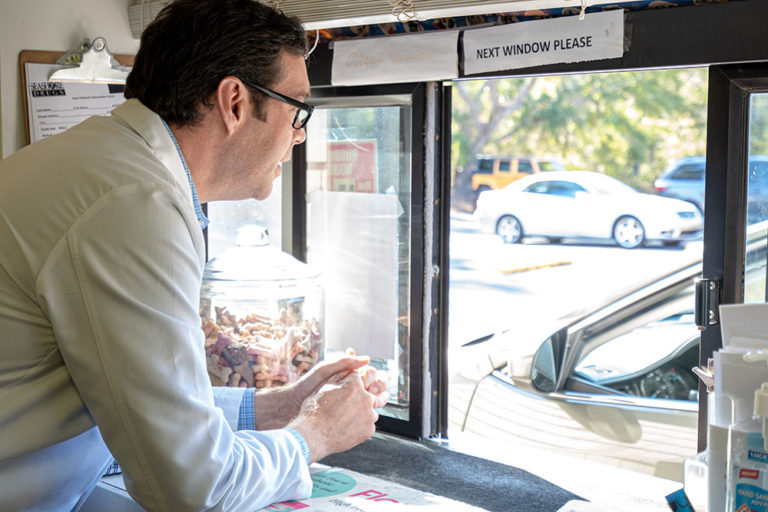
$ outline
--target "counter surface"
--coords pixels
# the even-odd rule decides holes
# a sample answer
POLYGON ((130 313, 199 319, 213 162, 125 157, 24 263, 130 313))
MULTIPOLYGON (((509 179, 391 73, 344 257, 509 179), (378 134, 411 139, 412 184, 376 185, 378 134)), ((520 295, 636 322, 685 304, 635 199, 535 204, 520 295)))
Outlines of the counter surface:
POLYGON ((544 512, 555 512, 569 501, 582 499, 576 495, 541 478, 521 469, 451 450, 431 441, 418 442, 389 434, 376 433, 371 439, 346 452, 333 455, 319 461, 323 464, 345 468, 382 479, 392 481, 412 488, 464 502, 494 512, 529 512, 533 510, 544 512))
MULTIPOLYGON (((416 441, 389 434, 376 433, 371 439, 346 452, 327 457, 320 462, 325 465, 340 467, 476 506, 492 512, 557 512, 569 501, 583 499, 570 492, 524 470, 452 450, 430 441, 416 441)), ((115 512, 137 512, 144 510, 131 499, 125 490, 121 474, 103 478, 81 510, 85 512, 108 510, 115 512)))

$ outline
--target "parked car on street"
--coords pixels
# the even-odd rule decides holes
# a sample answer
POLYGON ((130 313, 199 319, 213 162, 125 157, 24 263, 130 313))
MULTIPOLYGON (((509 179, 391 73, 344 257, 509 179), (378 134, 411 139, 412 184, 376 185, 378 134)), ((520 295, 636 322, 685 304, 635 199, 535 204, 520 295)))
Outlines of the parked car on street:
MULTIPOLYGON (((675 161, 663 171, 660 177, 655 180, 654 187, 660 195, 686 200, 696 205, 700 211, 704 212, 705 168, 706 156, 693 156, 683 158, 675 161)), ((768 155, 751 155, 748 160, 747 209, 747 220, 750 224, 768 219, 768 155)))
POLYGON ((480 194, 475 214, 484 232, 497 234, 507 243, 517 243, 527 236, 542 236, 555 243, 567 238, 613 239, 619 246, 626 248, 638 247, 649 241, 658 241, 670 245, 701 237, 703 226, 703 217, 694 205, 685 201, 641 193, 616 179, 600 173, 585 171, 553 171, 524 177, 500 190, 487 191, 480 194))
POLYGON ((704 212, 704 193, 706 156, 693 156, 683 158, 675 161, 663 171, 660 177, 655 180, 654 187, 659 194, 688 201, 696 205, 700 211, 704 212))
MULTIPOLYGON (((463 404, 462 430, 576 457, 598 461, 670 479, 681 480, 683 458, 696 454, 698 395, 698 380, 691 368, 698 365, 700 334, 694 323, 694 285, 702 270, 700 259, 637 287, 618 294, 588 312, 580 311, 561 319, 559 324, 529 329, 514 328, 467 343, 453 359, 460 362, 451 382, 473 383, 463 404)), ((753 285, 765 290, 768 225, 768 221, 750 226, 747 235, 746 286, 753 285)))

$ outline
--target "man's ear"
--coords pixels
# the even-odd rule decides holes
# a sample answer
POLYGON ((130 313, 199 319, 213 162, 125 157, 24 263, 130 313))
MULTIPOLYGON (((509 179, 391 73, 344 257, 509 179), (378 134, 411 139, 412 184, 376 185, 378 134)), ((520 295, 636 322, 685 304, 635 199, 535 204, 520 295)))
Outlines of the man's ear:
POLYGON ((251 104, 246 87, 237 77, 229 76, 221 80, 216 91, 216 108, 219 112, 228 134, 233 134, 241 126, 244 121, 251 104))

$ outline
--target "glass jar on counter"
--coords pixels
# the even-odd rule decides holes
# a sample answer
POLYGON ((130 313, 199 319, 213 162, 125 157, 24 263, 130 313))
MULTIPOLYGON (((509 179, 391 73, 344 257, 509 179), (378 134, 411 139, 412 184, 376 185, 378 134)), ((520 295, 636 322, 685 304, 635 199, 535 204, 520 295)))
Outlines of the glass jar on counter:
POLYGON ((208 262, 205 268, 201 290, 200 314, 204 333, 208 372, 213 386, 268 388, 279 386, 296 380, 324 358, 324 295, 319 283, 319 273, 306 264, 270 245, 266 230, 258 226, 248 225, 238 229, 236 244, 208 262))

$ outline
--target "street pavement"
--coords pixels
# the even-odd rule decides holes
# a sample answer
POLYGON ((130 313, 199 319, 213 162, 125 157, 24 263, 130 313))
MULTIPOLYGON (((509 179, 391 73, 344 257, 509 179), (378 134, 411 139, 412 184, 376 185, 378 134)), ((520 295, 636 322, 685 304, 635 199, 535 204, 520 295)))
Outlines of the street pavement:
POLYGON ((607 297, 615 296, 677 268, 701 259, 703 246, 700 241, 689 242, 683 247, 646 247, 627 250, 607 242, 565 240, 559 244, 551 244, 543 239, 526 239, 522 244, 504 244, 498 236, 480 233, 479 227, 470 214, 454 213, 451 218, 450 239, 449 349, 489 334, 509 329, 524 329, 533 323, 550 322, 578 310, 588 310, 603 303, 607 297))

